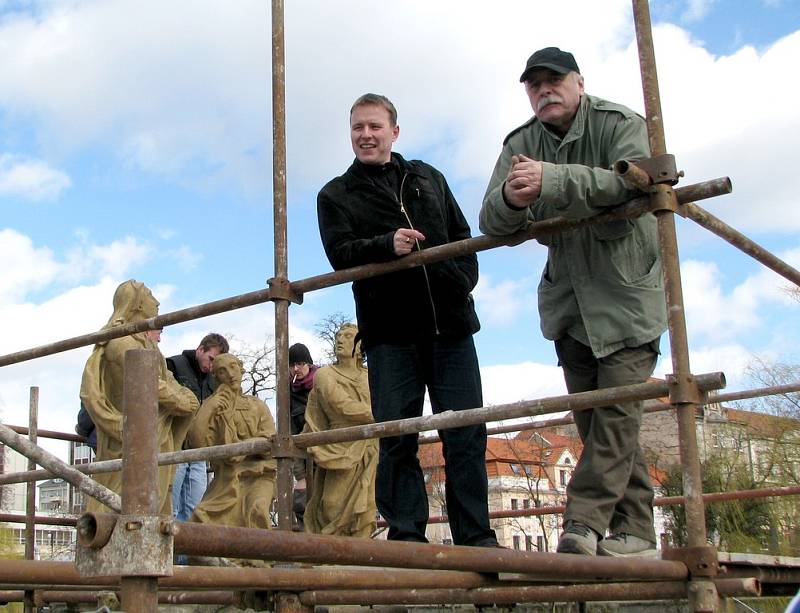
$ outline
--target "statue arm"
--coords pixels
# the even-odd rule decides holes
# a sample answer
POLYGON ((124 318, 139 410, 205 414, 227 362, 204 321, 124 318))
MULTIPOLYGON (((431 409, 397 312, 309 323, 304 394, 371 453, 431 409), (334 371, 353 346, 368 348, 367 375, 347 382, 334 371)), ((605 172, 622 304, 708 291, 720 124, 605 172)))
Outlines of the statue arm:
POLYGON ((315 386, 311 391, 309 395, 305 415, 306 423, 302 433, 315 432, 322 432, 330 429, 330 424, 320 404, 320 392, 322 380, 317 376, 315 379, 315 386))
POLYGON ((204 401, 191 421, 187 436, 189 447, 194 448, 208 447, 216 443, 216 436, 212 426, 212 421, 220 408, 220 399, 216 393, 204 401))
POLYGON ((349 380, 338 381, 334 380, 331 385, 325 386, 325 406, 328 411, 343 416, 346 420, 354 425, 374 423, 369 398, 369 392, 365 381, 353 382, 349 380))

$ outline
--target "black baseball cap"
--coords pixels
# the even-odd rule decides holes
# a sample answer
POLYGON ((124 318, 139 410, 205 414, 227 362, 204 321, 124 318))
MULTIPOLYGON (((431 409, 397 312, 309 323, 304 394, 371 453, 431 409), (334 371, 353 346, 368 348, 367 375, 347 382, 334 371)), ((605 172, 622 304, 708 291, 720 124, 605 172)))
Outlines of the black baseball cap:
POLYGON ((572 71, 580 73, 580 71, 572 53, 563 51, 556 47, 546 47, 535 52, 528 60, 525 69, 520 78, 521 83, 526 81, 526 78, 532 70, 536 69, 545 68, 561 74, 567 74, 572 71))

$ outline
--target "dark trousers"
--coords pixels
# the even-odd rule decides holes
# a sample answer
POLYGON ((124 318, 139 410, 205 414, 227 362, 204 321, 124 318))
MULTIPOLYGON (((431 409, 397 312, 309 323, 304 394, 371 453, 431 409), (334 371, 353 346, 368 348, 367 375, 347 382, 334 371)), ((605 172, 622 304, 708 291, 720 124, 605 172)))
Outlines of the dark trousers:
MULTIPOLYGON (((473 340, 470 336, 456 341, 439 340, 398 345, 382 344, 367 350, 369 381, 374 419, 379 422, 422 416, 425 391, 427 387, 434 415, 446 410, 458 411, 483 406, 480 374, 473 340)), ((488 486, 485 462, 486 427, 482 424, 439 431, 445 460, 445 493, 448 517, 454 544, 472 545, 495 538, 494 531, 489 528, 488 511, 488 486)), ((419 435, 412 434, 380 439, 380 453, 376 481, 376 506, 389 525, 388 539, 426 542, 425 531, 428 518, 428 502, 424 477, 417 456, 419 435)))
MULTIPOLYGON (((639 438, 642 414, 642 401, 619 404, 572 412, 584 449, 568 485, 565 519, 584 523, 600 534, 625 532, 655 543, 652 504, 654 496, 639 438)), ((645 382, 656 366, 658 341, 633 348, 625 348, 603 358, 596 358, 589 347, 567 336, 554 342, 569 393, 574 393, 645 382)))

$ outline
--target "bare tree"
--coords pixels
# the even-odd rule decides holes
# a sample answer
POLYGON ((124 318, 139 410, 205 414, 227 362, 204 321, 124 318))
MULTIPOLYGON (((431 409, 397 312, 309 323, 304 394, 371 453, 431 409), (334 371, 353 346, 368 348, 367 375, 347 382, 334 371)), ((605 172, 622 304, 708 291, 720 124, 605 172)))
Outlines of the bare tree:
POLYGON ((335 351, 335 340, 336 334, 343 324, 353 321, 353 318, 341 312, 336 312, 327 316, 314 325, 315 336, 325 343, 324 363, 328 364, 332 363, 336 360, 335 351))
POLYGON ((242 385, 244 393, 256 396, 264 397, 269 395, 274 391, 276 383, 275 376, 275 363, 274 359, 275 349, 273 337, 268 336, 260 346, 252 346, 246 343, 238 343, 240 348, 236 352, 237 356, 243 361, 243 376, 242 385))
MULTIPOLYGON (((796 364, 781 362, 772 362, 756 356, 745 369, 746 374, 756 387, 767 387, 778 386, 796 383, 800 380, 800 364, 796 364)), ((750 410, 763 412, 778 416, 800 419, 800 393, 795 392, 774 395, 750 400, 744 405, 750 410)))

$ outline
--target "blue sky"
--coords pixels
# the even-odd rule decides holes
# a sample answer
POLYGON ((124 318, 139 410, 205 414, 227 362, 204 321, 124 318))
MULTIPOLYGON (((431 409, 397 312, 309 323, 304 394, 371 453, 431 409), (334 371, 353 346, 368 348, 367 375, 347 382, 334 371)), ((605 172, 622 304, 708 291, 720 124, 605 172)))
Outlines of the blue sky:
MULTIPOLYGON (((164 312, 257 289, 272 275, 270 30, 268 2, 85 0, 0 2, 0 264, 0 315, 6 324, 2 354, 96 330, 109 318, 113 288, 129 277, 152 286, 164 312)), ((388 95, 398 107, 401 132, 395 149, 410 158, 422 158, 444 171, 475 233, 480 202, 504 135, 532 114, 517 75, 535 49, 552 44, 573 51, 585 77, 587 91, 644 111, 629 1, 551 3, 405 0, 398 2, 294 0, 285 4, 290 279, 328 272, 316 225, 315 200, 318 189, 352 161, 347 122, 351 101, 368 90, 388 95)), ((795 59, 800 56, 800 6, 795 2, 653 2, 651 8, 668 147, 686 173, 684 184, 730 175, 735 193, 700 204, 796 266, 800 266, 800 208, 790 182, 798 166, 800 127, 795 59)), ((786 296, 781 279, 690 222, 678 220, 694 373, 725 370, 732 390, 750 386, 742 372, 753 356, 797 362, 799 304, 786 296)), ((533 243, 480 255, 481 281, 474 294, 484 329, 476 336, 488 405, 561 393, 564 388, 551 345, 540 337, 535 291, 546 250, 533 243)), ((88 348, 0 370, 0 419, 13 424, 26 420, 28 385, 41 386, 42 428, 72 430, 80 377, 88 348)), ((166 356, 192 346, 212 328, 254 346, 272 334, 272 307, 268 305, 166 329, 161 347, 166 356)), ((331 312, 353 313, 351 290, 347 286, 307 295, 303 305, 290 308, 291 341, 304 341, 321 356, 312 326, 331 312)), ((671 371, 667 355, 656 372, 671 371)))

